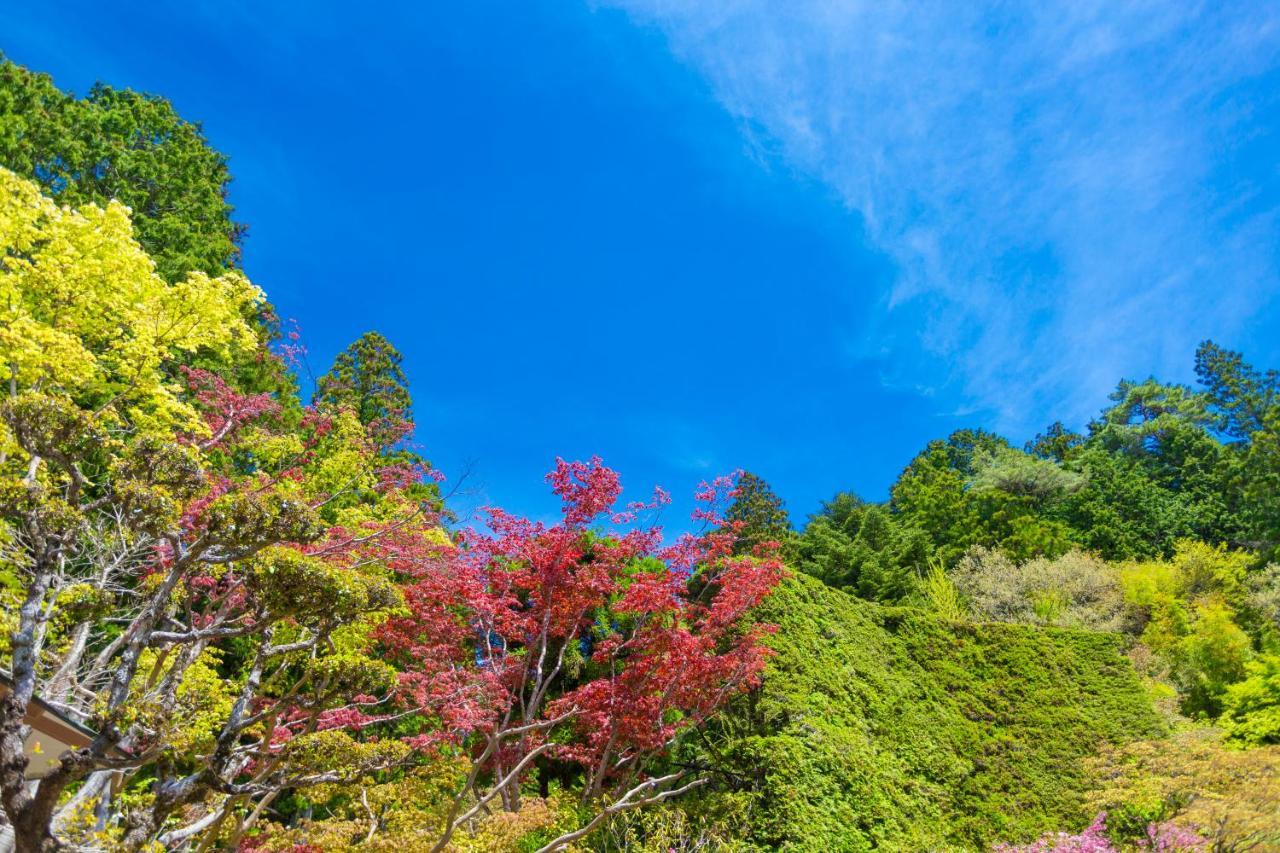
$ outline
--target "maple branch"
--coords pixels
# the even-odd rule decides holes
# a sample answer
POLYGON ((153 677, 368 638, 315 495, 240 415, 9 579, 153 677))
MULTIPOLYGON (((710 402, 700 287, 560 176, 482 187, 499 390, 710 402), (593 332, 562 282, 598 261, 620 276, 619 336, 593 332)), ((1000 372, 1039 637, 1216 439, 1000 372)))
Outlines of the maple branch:
POLYGON ((577 830, 562 835, 538 849, 537 853, 550 853, 564 849, 574 841, 588 834, 603 821, 613 815, 629 810, 659 803, 689 791, 707 783, 708 778, 698 778, 680 787, 661 791, 650 796, 639 799, 632 799, 647 791, 652 790, 665 783, 675 781, 685 776, 685 770, 648 780, 634 787, 612 804, 598 812, 587 824, 577 830))

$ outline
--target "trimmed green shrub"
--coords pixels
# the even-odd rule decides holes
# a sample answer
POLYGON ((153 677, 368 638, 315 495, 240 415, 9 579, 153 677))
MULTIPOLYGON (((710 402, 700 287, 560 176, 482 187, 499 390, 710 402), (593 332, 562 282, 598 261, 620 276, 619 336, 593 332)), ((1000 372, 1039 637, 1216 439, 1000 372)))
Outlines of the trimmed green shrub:
POLYGON ((715 769, 713 786, 686 807, 705 813, 720 797, 740 815, 745 796, 750 822, 737 828, 753 848, 812 851, 984 849, 998 839, 1018 841, 1079 822, 1087 780, 1081 765, 1100 745, 1162 734, 1162 725, 1114 634, 1004 624, 954 624, 917 611, 868 603, 802 575, 785 582, 765 606, 764 618, 780 626, 770 643, 776 651, 763 686, 684 746, 687 761, 715 769))

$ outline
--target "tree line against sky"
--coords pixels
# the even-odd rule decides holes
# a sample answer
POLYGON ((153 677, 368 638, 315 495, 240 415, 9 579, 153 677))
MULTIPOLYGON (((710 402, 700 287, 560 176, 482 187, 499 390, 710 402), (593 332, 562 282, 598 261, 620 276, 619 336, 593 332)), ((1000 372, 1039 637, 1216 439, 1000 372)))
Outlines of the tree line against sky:
MULTIPOLYGON (((9 312, 0 339, 0 578, 10 690, 0 703, 0 804, 23 852, 78 843, 130 849, 332 849, 358 843, 416 849, 561 849, 570 845, 728 841, 727 823, 748 794, 758 817, 784 806, 763 781, 783 758, 741 763, 791 721, 758 715, 761 681, 786 686, 786 642, 776 627, 804 613, 801 635, 821 619, 799 598, 770 596, 795 571, 890 614, 903 607, 946 625, 1005 623, 1040 631, 1083 628, 1121 636, 1151 702, 1179 727, 1213 731, 1271 761, 1280 727, 1280 377, 1209 341, 1194 354, 1199 387, 1126 381, 1082 434, 1056 423, 1021 448, 985 430, 963 430, 930 443, 906 466, 883 503, 840 492, 797 528, 767 482, 748 472, 702 485, 692 533, 667 542, 649 520, 667 496, 621 504, 619 476, 600 461, 556 461, 547 483, 563 504, 559 521, 547 525, 491 508, 480 528, 455 525, 438 475, 413 442, 413 402, 396 347, 374 331, 358 337, 304 399, 294 371, 301 344, 236 266, 244 233, 227 201, 228 163, 166 100, 98 85, 83 99, 59 91, 46 76, 0 63, 0 297, 9 312), (25 780, 24 719, 36 695, 96 733, 35 784, 25 780)), ((1182 789, 1142 801, 1114 791, 1112 827, 1135 843, 1180 814, 1182 789)), ((778 838, 759 817, 759 846, 786 846, 778 838)))

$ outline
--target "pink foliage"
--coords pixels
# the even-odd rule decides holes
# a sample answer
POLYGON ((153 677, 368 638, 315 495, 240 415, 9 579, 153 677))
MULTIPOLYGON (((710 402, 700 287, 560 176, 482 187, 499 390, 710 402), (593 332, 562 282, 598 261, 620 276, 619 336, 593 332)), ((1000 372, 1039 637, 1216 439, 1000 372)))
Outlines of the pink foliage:
POLYGON ((1105 812, 1099 814, 1087 829, 1078 834, 1070 834, 1062 832, 1047 834, 1036 841, 1026 845, 1014 845, 998 844, 993 847, 994 853, 1118 853, 1106 835, 1105 812))
POLYGON ((288 368, 296 370, 303 366, 306 359, 307 349, 303 343, 299 324, 295 318, 289 318, 286 322, 289 330, 284 334, 283 339, 274 346, 275 353, 288 368))
POLYGON ((1152 853, 1175 853, 1175 851, 1184 851, 1197 853, 1208 850, 1210 846, 1207 840, 1194 831, 1169 822, 1150 824, 1147 829, 1147 837, 1139 843, 1140 849, 1152 851, 1152 853))
MULTIPOLYGON (((1060 832, 1047 834, 1031 844, 1021 845, 998 844, 993 847, 994 853, 1120 853, 1106 834, 1106 812, 1098 814, 1088 828, 1078 834, 1060 832)), ((1146 838, 1138 841, 1138 849, 1152 851, 1156 853, 1197 853, 1208 849, 1208 842, 1195 832, 1169 823, 1149 824, 1146 838)))

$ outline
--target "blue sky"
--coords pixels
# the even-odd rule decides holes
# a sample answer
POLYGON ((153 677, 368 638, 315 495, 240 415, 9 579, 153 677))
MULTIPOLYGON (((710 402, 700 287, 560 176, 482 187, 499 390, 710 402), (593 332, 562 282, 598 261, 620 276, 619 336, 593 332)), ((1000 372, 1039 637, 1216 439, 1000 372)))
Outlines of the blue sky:
POLYGON ((556 2, 429 4, 47 3, 7 9, 0 49, 80 93, 96 79, 166 95, 232 160, 234 205, 249 228, 245 270, 303 330, 317 372, 363 330, 379 329, 404 351, 425 452, 452 477, 470 468, 463 506, 493 501, 536 515, 553 509, 540 478, 555 456, 603 455, 637 495, 659 482, 681 496, 702 477, 744 466, 771 480, 799 519, 840 488, 877 498, 925 441, 965 425, 999 429, 1020 442, 1057 417, 1082 426, 1121 376, 1189 380, 1195 343, 1209 336, 1268 366, 1280 365, 1280 11, 1270 4, 1116 3, 1004 4, 632 0, 587 4, 556 2))

